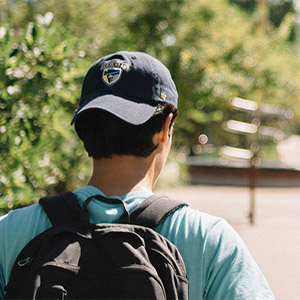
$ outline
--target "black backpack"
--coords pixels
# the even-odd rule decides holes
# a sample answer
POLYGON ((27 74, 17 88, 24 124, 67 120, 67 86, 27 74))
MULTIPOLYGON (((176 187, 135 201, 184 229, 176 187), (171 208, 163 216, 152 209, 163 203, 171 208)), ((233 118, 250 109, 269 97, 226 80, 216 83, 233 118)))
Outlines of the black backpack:
POLYGON ((19 254, 13 267, 6 290, 5 299, 188 299, 188 282, 183 260, 177 248, 165 238, 152 229, 165 220, 173 211, 187 204, 170 199, 165 196, 155 194, 143 201, 130 215, 125 206, 125 211, 118 224, 90 224, 87 206, 92 198, 109 203, 126 205, 120 200, 105 198, 99 195, 88 198, 81 208, 74 194, 69 191, 58 196, 43 198, 39 202, 47 214, 53 226, 30 241, 19 254))

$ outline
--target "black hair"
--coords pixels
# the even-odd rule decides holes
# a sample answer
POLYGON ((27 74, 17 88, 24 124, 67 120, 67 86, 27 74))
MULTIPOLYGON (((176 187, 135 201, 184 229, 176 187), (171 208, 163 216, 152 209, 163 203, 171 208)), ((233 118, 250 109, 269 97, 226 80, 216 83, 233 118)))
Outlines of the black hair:
POLYGON ((169 135, 171 132, 173 123, 177 116, 177 111, 172 104, 167 104, 165 105, 159 105, 152 117, 147 121, 140 125, 133 125, 125 121, 106 111, 98 109, 94 109, 88 110, 79 115, 75 122, 75 128, 79 137, 83 142, 86 150, 89 156, 95 159, 106 158, 111 158, 113 154, 122 155, 130 155, 142 157, 148 157, 158 146, 153 144, 153 135, 161 131, 166 117, 171 113, 173 113, 173 118, 170 127, 169 135))

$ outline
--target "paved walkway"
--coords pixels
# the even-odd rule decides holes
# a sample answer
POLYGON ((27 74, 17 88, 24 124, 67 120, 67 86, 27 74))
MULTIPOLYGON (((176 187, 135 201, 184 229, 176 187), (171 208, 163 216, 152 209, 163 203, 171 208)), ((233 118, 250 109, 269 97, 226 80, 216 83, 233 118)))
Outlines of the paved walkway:
POLYGON ((300 188, 259 188, 255 190, 256 213, 254 225, 250 225, 248 219, 250 194, 248 188, 236 187, 189 186, 187 187, 180 187, 158 190, 166 193, 171 197, 184 200, 194 207, 211 214, 223 217, 235 228, 242 238, 263 272, 277 300, 300 300, 300 188))

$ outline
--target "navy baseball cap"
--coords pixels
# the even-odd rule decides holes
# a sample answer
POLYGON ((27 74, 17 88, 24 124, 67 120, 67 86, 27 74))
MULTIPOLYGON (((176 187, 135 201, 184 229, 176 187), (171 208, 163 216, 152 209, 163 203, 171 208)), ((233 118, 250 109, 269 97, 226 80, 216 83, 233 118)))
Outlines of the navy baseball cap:
POLYGON ((87 110, 96 109, 101 109, 109 112, 129 123, 136 125, 142 124, 148 120, 153 114, 159 104, 172 104, 176 109, 178 96, 176 88, 169 71, 159 60, 145 53, 137 52, 120 51, 101 58, 92 65, 84 78, 78 110, 76 111, 72 121, 72 125, 79 116, 87 110))

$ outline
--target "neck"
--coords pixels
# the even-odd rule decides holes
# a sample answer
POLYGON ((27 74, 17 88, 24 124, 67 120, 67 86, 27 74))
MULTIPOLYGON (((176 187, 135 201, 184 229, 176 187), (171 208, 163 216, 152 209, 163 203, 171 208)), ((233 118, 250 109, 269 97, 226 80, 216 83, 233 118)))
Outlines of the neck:
POLYGON ((92 176, 88 184, 96 187, 102 191, 107 196, 120 196, 132 191, 152 191, 159 172, 155 171, 155 157, 152 155, 146 158, 123 155, 115 155, 111 158, 104 158, 93 161, 93 166, 94 168, 92 176))

